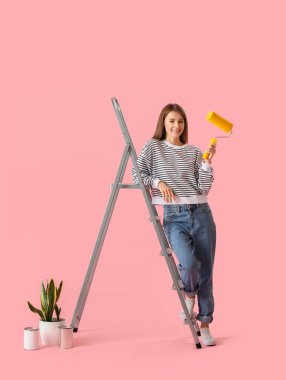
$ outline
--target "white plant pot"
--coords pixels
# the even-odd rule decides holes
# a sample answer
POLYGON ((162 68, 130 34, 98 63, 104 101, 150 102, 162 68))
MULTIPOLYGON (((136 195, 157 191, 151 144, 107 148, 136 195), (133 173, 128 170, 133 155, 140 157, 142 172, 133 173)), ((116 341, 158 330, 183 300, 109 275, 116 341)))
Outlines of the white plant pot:
POLYGON ((39 328, 42 345, 47 346, 57 346, 59 343, 60 331, 59 327, 65 325, 65 321, 64 319, 60 319, 60 321, 57 321, 54 317, 52 322, 44 321, 40 320, 39 323, 39 328))

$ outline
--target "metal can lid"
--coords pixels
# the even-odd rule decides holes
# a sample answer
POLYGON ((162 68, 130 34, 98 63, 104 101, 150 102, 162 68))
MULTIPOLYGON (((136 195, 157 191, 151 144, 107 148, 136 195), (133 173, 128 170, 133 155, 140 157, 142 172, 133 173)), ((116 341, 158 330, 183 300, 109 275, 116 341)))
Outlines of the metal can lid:
POLYGON ((71 326, 60 326, 57 328, 62 329, 73 329, 73 327, 71 326))
POLYGON ((40 329, 37 327, 25 327, 24 330, 36 331, 40 329))

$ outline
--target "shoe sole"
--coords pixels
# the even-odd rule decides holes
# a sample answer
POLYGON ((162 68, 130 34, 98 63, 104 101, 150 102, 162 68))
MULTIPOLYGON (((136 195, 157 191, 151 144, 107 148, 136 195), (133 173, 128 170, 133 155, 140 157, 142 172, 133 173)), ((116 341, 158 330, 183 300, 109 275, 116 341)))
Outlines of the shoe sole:
POLYGON ((202 343, 204 347, 213 347, 217 345, 215 344, 206 344, 202 343))

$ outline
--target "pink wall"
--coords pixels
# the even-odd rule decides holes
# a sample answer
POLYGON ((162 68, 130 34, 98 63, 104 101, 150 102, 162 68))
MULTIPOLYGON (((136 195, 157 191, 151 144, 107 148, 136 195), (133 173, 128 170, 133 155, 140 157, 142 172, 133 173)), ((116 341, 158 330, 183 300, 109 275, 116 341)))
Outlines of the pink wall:
POLYGON ((37 322, 37 317, 28 310, 26 300, 37 304, 40 281, 53 276, 57 282, 63 280, 62 308, 65 318, 71 319, 110 193, 109 184, 113 182, 125 144, 110 100, 117 96, 138 154, 145 141, 151 137, 160 111, 167 102, 177 102, 188 112, 190 142, 205 150, 211 137, 222 133, 205 120, 206 113, 212 109, 234 123, 232 139, 219 141, 214 159, 215 179, 209 198, 218 229, 214 291, 216 303, 213 330, 219 344, 196 357, 190 333, 177 316, 180 309, 165 263, 159 255, 159 247, 140 193, 126 190, 120 194, 81 323, 83 338, 78 333, 78 349, 64 354, 75 358, 73 370, 68 377, 91 369, 110 378, 118 372, 127 377, 164 374, 165 379, 186 372, 186 359, 199 365, 191 372, 200 374, 206 359, 209 364, 204 370, 206 375, 230 378, 259 374, 261 378, 271 373, 277 380, 282 372, 281 356, 285 339, 280 333, 285 311, 284 272, 286 261, 283 235, 285 182, 284 155, 285 136, 284 117, 285 87, 285 1, 226 1, 161 1, 33 1, 2 1, 0 12, 1 57, 1 152, 1 296, 4 339, 1 343, 8 367, 16 379, 17 371, 29 373, 32 366, 40 366, 30 378, 35 378, 49 355, 56 361, 60 375, 66 374, 57 349, 47 349, 32 353, 23 352, 22 329, 37 322), (236 369, 239 356, 242 362, 236 369), (19 365, 10 366, 16 359, 19 365), (102 361, 94 362, 95 355, 102 361), (105 363, 114 362, 111 368, 105 363))

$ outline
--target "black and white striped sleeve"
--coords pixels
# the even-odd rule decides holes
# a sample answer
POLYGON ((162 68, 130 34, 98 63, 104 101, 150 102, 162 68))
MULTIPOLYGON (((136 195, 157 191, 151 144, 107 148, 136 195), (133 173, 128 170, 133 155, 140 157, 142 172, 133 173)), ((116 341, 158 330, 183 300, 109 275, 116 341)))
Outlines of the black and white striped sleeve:
POLYGON ((202 152, 199 148, 197 151, 196 164, 195 164, 197 183, 198 187, 202 194, 207 195, 209 192, 212 186, 212 182, 214 181, 214 177, 213 172, 214 172, 213 167, 204 163, 202 156, 202 152))
MULTIPOLYGON (((155 184, 159 181, 156 177, 152 175, 152 146, 150 141, 148 141, 143 147, 141 152, 137 159, 137 165, 143 181, 144 185, 148 187, 148 188, 152 188, 156 187, 155 184)), ((138 181, 135 169, 132 166, 132 176, 135 183, 138 184, 138 181)))

